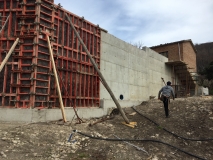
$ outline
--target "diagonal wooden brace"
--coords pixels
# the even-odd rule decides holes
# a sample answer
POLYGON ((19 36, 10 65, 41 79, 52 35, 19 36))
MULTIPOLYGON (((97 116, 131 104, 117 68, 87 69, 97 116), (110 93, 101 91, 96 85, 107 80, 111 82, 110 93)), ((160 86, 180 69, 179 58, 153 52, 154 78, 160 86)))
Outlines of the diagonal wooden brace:
POLYGON ((48 45, 51 59, 53 70, 54 74, 57 87, 57 91, 58 93, 60 106, 62 114, 63 120, 65 122, 66 122, 66 118, 64 110, 64 106, 63 104, 61 92, 58 79, 56 68, 54 59, 52 50, 50 42, 49 37, 50 36, 46 35, 48 41, 48 45))
POLYGON ((2 62, 0 66, 0 73, 8 60, 12 53, 19 41, 19 38, 17 38, 15 42, 13 44, 6 56, 2 62))

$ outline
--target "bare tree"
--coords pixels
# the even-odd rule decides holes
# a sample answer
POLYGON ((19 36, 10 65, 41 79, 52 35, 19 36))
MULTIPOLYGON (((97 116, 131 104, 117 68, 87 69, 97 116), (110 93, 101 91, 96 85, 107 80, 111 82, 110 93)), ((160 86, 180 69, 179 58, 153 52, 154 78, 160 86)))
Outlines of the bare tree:
POLYGON ((131 42, 129 43, 136 47, 140 49, 142 49, 144 47, 144 43, 141 41, 140 41, 136 43, 131 43, 131 42))

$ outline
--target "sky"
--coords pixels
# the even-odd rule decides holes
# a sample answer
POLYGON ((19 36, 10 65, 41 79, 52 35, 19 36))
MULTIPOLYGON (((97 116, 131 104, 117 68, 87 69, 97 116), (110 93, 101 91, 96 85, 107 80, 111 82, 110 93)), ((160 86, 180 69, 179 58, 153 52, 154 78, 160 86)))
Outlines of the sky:
POLYGON ((149 47, 172 42, 191 39, 194 44, 199 43, 213 42, 213 0, 54 0, 55 5, 59 3, 63 6, 63 8, 81 17, 83 17, 90 22, 103 28, 116 37, 126 42, 133 44, 140 44, 149 47))

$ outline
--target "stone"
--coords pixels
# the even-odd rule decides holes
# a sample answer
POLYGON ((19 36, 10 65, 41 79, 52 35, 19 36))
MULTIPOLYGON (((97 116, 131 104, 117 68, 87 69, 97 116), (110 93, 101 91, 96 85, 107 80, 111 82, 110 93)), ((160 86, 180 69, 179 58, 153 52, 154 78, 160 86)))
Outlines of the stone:
POLYGON ((4 141, 8 139, 5 137, 2 138, 3 142, 4 141))
POLYGON ((11 141, 15 144, 19 143, 15 140, 13 140, 11 141))
POLYGON ((0 153, 2 157, 6 158, 7 157, 5 153, 3 151, 0 153))
POLYGON ((52 155, 51 156, 51 157, 56 158, 60 157, 59 156, 59 155, 54 154, 52 155))
POLYGON ((151 159, 154 160, 158 160, 157 156, 155 156, 151 159))
POLYGON ((33 156, 36 157, 37 155, 37 153, 33 153, 33 156))

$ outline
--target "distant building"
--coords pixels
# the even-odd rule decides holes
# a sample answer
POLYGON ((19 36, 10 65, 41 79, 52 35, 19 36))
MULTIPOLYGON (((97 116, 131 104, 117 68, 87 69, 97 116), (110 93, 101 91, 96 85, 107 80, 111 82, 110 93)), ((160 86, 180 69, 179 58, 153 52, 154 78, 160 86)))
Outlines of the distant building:
POLYGON ((183 40, 175 42, 163 44, 156 46, 150 47, 151 49, 168 58, 168 62, 166 62, 166 64, 172 66, 173 70, 172 84, 175 89, 176 95, 179 96, 193 95, 197 93, 195 93, 196 81, 196 74, 197 70, 196 63, 196 50, 191 40, 187 40, 183 40), (176 80, 179 79, 180 81, 176 80))

